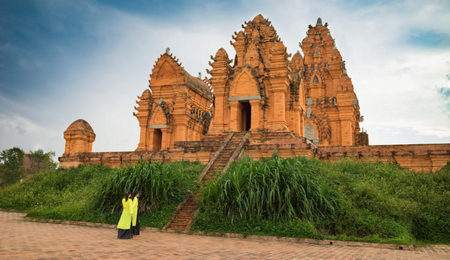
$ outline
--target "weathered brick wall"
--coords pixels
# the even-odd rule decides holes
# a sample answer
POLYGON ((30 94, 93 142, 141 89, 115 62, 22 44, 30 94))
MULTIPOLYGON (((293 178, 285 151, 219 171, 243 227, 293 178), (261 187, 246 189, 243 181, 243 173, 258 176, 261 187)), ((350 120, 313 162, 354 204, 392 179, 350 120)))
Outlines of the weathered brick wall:
POLYGON ((217 136, 214 138, 210 138, 206 137, 204 141, 196 141, 176 142, 175 147, 160 151, 136 151, 114 152, 103 152, 75 153, 64 155, 59 158, 61 168, 77 167, 78 165, 89 164, 104 165, 110 167, 120 167, 137 163, 140 159, 147 160, 152 159, 156 161, 198 161, 206 165, 210 159, 221 145, 223 136, 217 136))
MULTIPOLYGON (((358 146, 346 147, 342 146, 318 147, 305 139, 288 132, 269 133, 265 132, 252 133, 245 147, 245 154, 255 160, 272 156, 273 151, 277 151, 279 156, 285 158, 304 156, 311 158, 317 158, 321 160, 334 160, 347 158, 370 161, 396 162, 402 167, 417 171, 423 171, 427 172, 440 170, 450 159, 450 144, 426 144, 358 146)), ((156 161, 197 161, 206 165, 219 148, 224 139, 224 135, 219 136, 207 136, 201 141, 177 142, 174 148, 155 152, 150 151, 104 152, 78 153, 66 155, 59 158, 61 168, 74 167, 83 164, 97 164, 112 167, 119 167, 134 164, 141 159, 145 160, 152 159, 156 161)))
POLYGON ((433 171, 437 171, 447 164, 450 159, 450 144, 409 144, 405 145, 380 145, 364 146, 342 147, 338 146, 332 147, 320 147, 316 152, 315 157, 322 160, 334 160, 344 158, 349 158, 373 161, 390 162, 397 162, 402 167, 410 169, 414 171, 423 171, 428 172, 433 171))

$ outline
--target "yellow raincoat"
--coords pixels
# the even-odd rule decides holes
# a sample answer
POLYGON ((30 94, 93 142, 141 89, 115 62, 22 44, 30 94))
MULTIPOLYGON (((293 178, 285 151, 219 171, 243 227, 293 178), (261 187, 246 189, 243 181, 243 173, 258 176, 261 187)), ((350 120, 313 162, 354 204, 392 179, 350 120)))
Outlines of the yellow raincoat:
POLYGON ((132 201, 131 199, 125 200, 125 198, 122 199, 123 210, 119 221, 117 227, 118 229, 122 229, 127 230, 125 229, 130 229, 131 224, 132 220, 131 218, 132 210, 132 201))
POLYGON ((132 202, 132 213, 134 217, 132 221, 132 226, 136 226, 138 210, 138 199, 139 198, 135 197, 132 202))

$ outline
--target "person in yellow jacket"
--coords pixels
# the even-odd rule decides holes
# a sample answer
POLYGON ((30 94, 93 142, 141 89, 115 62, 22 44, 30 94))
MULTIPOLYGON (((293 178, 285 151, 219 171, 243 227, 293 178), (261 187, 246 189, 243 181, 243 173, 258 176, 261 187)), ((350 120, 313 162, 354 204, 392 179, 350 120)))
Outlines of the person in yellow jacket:
POLYGON ((132 226, 131 228, 133 235, 139 235, 140 233, 140 228, 138 210, 138 198, 140 194, 139 192, 135 191, 134 191, 132 195, 132 213, 134 217, 132 221, 132 226))
POLYGON ((122 200, 122 202, 123 210, 119 221, 117 226, 118 232, 118 238, 121 239, 131 239, 133 236, 131 229, 131 223, 133 218, 131 193, 127 192, 122 200))

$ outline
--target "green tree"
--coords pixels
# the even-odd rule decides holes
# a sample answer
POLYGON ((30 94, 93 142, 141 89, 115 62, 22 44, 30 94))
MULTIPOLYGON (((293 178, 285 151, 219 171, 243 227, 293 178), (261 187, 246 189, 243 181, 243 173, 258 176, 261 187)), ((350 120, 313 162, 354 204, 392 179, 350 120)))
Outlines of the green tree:
POLYGON ((0 162, 2 163, 2 167, 0 169, 0 177, 1 181, 0 185, 3 186, 15 183, 19 181, 24 175, 23 160, 24 162, 24 153, 21 149, 17 147, 12 147, 14 148, 3 150, 0 154, 0 162))
POLYGON ((52 160, 52 158, 55 154, 54 152, 44 153, 43 149, 39 149, 35 151, 29 151, 31 152, 27 155, 30 161, 30 168, 27 170, 29 174, 33 174, 38 173, 42 171, 48 171, 56 169, 57 165, 57 163, 52 160))

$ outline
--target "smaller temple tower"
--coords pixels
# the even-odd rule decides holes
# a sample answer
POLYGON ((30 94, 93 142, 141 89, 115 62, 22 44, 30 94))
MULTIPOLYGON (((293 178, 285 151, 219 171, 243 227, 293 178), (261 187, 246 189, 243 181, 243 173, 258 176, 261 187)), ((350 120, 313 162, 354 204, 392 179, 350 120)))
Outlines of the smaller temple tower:
POLYGON ((88 152, 92 152, 92 144, 95 140, 96 136, 92 128, 88 122, 82 119, 78 119, 69 126, 64 133, 64 139, 66 140, 65 149, 63 156, 70 154, 88 152))
POLYGON ((138 99, 136 108, 137 112, 132 114, 138 118, 140 129, 140 141, 136 150, 139 151, 155 151, 164 150, 173 146, 176 141, 193 141, 200 140, 203 135, 208 131, 212 116, 211 108, 213 101, 213 97, 211 89, 207 83, 199 78, 193 77, 182 67, 177 58, 172 55, 167 47, 166 52, 159 57, 155 64, 150 77, 149 86, 138 99))
POLYGON ((302 73, 302 89, 305 89, 306 109, 306 113, 304 125, 304 136, 312 140, 322 146, 345 146, 368 145, 368 138, 367 133, 361 133, 359 124, 362 120, 362 116, 360 115, 359 104, 351 79, 347 73, 345 62, 335 44, 335 40, 331 36, 327 23, 323 24, 321 18, 318 18, 315 26, 309 25, 309 29, 306 36, 301 43, 301 47, 304 55, 304 63, 302 73))

